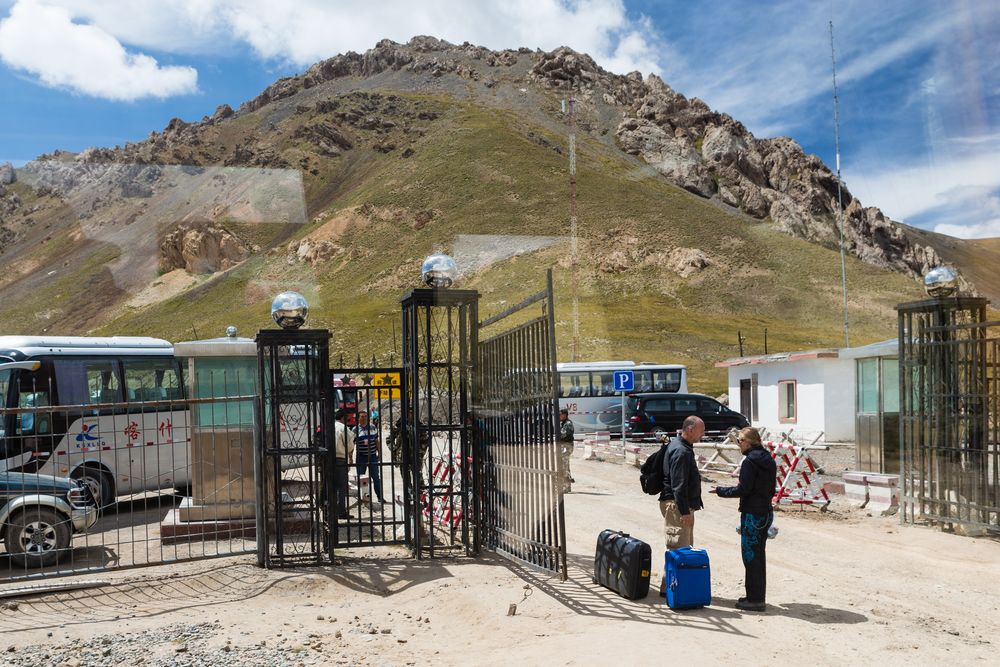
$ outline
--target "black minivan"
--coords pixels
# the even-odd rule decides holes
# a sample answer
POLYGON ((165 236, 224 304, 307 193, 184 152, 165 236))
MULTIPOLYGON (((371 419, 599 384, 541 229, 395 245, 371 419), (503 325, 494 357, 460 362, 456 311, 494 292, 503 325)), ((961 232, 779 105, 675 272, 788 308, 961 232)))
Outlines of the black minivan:
POLYGON ((628 396, 625 409, 626 427, 626 437, 657 436, 662 433, 672 435, 681 429, 682 422, 687 416, 696 415, 704 420, 707 432, 725 432, 732 428, 742 428, 750 425, 748 420, 741 414, 728 408, 713 398, 698 394, 656 393, 639 393, 628 396))

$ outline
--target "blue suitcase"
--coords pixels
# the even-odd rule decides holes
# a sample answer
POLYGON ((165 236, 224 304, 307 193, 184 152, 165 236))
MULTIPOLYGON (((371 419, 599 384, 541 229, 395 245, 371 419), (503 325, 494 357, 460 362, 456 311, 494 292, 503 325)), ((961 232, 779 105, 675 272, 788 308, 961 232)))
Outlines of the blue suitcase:
POLYGON ((702 607, 711 604, 710 566, 707 551, 690 547, 683 547, 665 552, 666 600, 671 609, 684 609, 702 607))

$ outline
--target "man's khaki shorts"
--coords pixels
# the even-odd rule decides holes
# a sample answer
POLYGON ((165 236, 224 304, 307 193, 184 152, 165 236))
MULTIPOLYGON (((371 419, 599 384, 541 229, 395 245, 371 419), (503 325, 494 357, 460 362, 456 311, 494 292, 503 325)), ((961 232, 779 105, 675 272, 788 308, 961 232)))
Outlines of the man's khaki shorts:
POLYGON ((682 526, 680 521, 681 517, 676 504, 674 501, 660 501, 659 503, 661 514, 664 519, 664 529, 665 549, 670 550, 686 546, 693 546, 693 526, 682 526))

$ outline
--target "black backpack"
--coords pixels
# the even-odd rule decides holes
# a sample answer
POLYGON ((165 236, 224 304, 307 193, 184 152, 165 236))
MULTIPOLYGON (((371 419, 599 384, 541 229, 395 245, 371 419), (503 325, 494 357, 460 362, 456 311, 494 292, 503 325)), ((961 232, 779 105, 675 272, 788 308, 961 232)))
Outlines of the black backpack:
POLYGON ((645 460, 640 468, 640 484, 642 489, 646 494, 653 495, 658 495, 663 491, 664 485, 663 468, 664 458, 668 447, 668 443, 664 443, 657 452, 652 455, 645 460))

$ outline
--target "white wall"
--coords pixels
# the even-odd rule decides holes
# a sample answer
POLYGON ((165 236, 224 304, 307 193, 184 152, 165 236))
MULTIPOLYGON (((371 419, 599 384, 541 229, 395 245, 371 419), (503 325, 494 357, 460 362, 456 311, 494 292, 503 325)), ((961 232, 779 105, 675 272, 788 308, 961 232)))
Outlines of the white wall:
POLYGON ((854 441, 854 365, 853 360, 822 358, 728 367, 730 407, 741 412, 739 380, 750 379, 753 373, 758 373, 758 418, 752 425, 763 427, 774 434, 791 431, 797 440, 810 440, 824 432, 824 441, 854 441), (778 398, 778 381, 796 380, 796 422, 791 423, 779 421, 778 398))
POLYGON ((856 403, 855 366, 855 359, 826 359, 826 373, 825 396, 825 435, 824 440, 832 442, 855 442, 855 407, 856 403))

